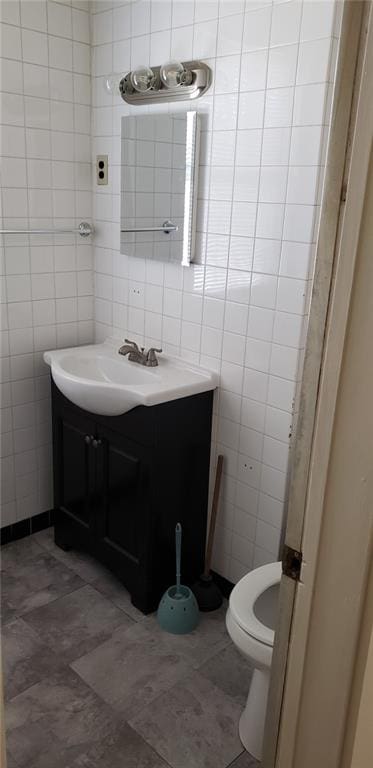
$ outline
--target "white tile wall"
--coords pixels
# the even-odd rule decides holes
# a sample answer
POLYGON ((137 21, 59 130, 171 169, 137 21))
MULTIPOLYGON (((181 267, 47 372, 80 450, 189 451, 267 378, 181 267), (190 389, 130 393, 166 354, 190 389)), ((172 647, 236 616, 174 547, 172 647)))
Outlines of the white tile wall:
MULTIPOLYGON (((5 0, 1 4, 1 82, 2 226, 6 228, 35 228, 72 227, 91 214, 90 122, 90 20, 87 2, 65 3, 23 0, 5 0)), ((1 238, 0 252, 2 291, 1 318, 2 343, 1 348, 1 525, 5 526, 53 507, 49 375, 41 358, 46 348, 83 343, 93 338, 93 305, 92 250, 89 242, 78 242, 74 236, 8 236, 1 238)))
POLYGON ((91 162, 97 154, 109 154, 109 186, 92 189, 95 231, 93 290, 91 247, 68 237, 9 237, 1 242, 2 308, 1 422, 2 526, 52 506, 49 383, 41 358, 43 349, 91 340, 93 314, 97 341, 112 333, 128 335, 218 370, 222 384, 215 401, 213 457, 217 450, 225 455, 225 470, 214 554, 215 570, 235 582, 249 569, 277 558, 285 501, 290 438, 296 417, 294 406, 300 373, 326 142, 331 86, 337 48, 336 1, 173 0, 98 1, 89 4, 84 0, 52 1, 6 0, 1 3, 2 38, 1 87, 2 210, 6 227, 71 225, 91 215, 91 162), (119 253, 120 177, 120 117, 127 114, 141 114, 104 90, 105 76, 143 63, 158 64, 170 58, 205 58, 214 71, 214 84, 207 96, 194 104, 203 118, 196 263, 187 270, 172 264, 126 257, 119 253))
POLYGON ((335 3, 302 1, 276 2, 177 0, 138 0, 134 2, 98 3, 92 7, 93 51, 92 64, 93 154, 109 154, 109 186, 93 191, 97 231, 95 251, 96 335, 99 340, 114 332, 164 349, 219 371, 222 386, 215 403, 214 450, 226 455, 223 490, 214 553, 214 568, 234 582, 249 569, 277 558, 285 502, 290 439, 294 421, 294 403, 301 362, 327 131, 330 84, 336 54, 335 3), (214 73, 214 85, 205 98, 193 103, 203 120, 196 263, 187 269, 171 264, 125 257, 119 254, 120 116, 142 113, 104 91, 105 75, 144 63, 157 66, 172 56, 184 60, 192 56, 207 60, 214 73))

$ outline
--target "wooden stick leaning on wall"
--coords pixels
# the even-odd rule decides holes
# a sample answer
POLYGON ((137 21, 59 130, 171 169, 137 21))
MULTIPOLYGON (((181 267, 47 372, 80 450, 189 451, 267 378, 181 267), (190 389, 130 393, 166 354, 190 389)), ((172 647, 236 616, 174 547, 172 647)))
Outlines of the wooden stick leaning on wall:
POLYGON ((216 471, 212 505, 209 526, 207 546, 206 550, 204 571, 192 588, 200 610, 206 612, 217 610, 222 605, 223 599, 220 590, 214 581, 211 572, 211 566, 213 545, 219 502, 220 489, 224 458, 223 455, 218 455, 216 471))

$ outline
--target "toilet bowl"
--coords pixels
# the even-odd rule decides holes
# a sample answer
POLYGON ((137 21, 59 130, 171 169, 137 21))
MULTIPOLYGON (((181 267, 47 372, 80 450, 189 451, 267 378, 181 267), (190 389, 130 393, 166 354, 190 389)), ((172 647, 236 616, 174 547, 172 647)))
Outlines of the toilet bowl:
POLYGON ((246 705, 239 722, 239 733, 241 741, 246 750, 257 759, 261 761, 263 739, 270 675, 270 671, 277 617, 278 597, 282 568, 281 562, 275 562, 258 568, 248 573, 236 584, 231 593, 226 618, 227 630, 235 646, 254 667, 246 705))

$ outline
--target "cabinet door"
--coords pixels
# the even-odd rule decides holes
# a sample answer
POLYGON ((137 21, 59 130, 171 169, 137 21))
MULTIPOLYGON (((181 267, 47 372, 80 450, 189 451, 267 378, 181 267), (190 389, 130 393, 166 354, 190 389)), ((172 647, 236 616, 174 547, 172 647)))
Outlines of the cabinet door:
POLYGON ((93 509, 91 501, 95 482, 95 470, 94 465, 95 453, 92 449, 91 440, 95 427, 94 422, 77 412, 60 404, 54 411, 54 464, 55 504, 56 508, 68 516, 75 525, 87 531, 92 528, 93 516, 93 509))
POLYGON ((130 590, 138 587, 140 564, 142 570, 145 565, 148 538, 150 534, 149 469, 148 449, 129 440, 120 434, 99 426, 99 444, 96 450, 97 458, 97 480, 98 484, 96 514, 96 528, 101 555, 127 584, 130 590))

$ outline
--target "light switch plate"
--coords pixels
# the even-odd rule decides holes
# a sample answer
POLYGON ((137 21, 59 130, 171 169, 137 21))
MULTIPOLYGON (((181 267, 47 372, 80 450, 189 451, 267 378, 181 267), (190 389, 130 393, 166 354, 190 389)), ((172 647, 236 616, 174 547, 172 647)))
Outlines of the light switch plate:
POLYGON ((96 179, 97 185, 108 185, 108 155, 96 155, 96 179))

